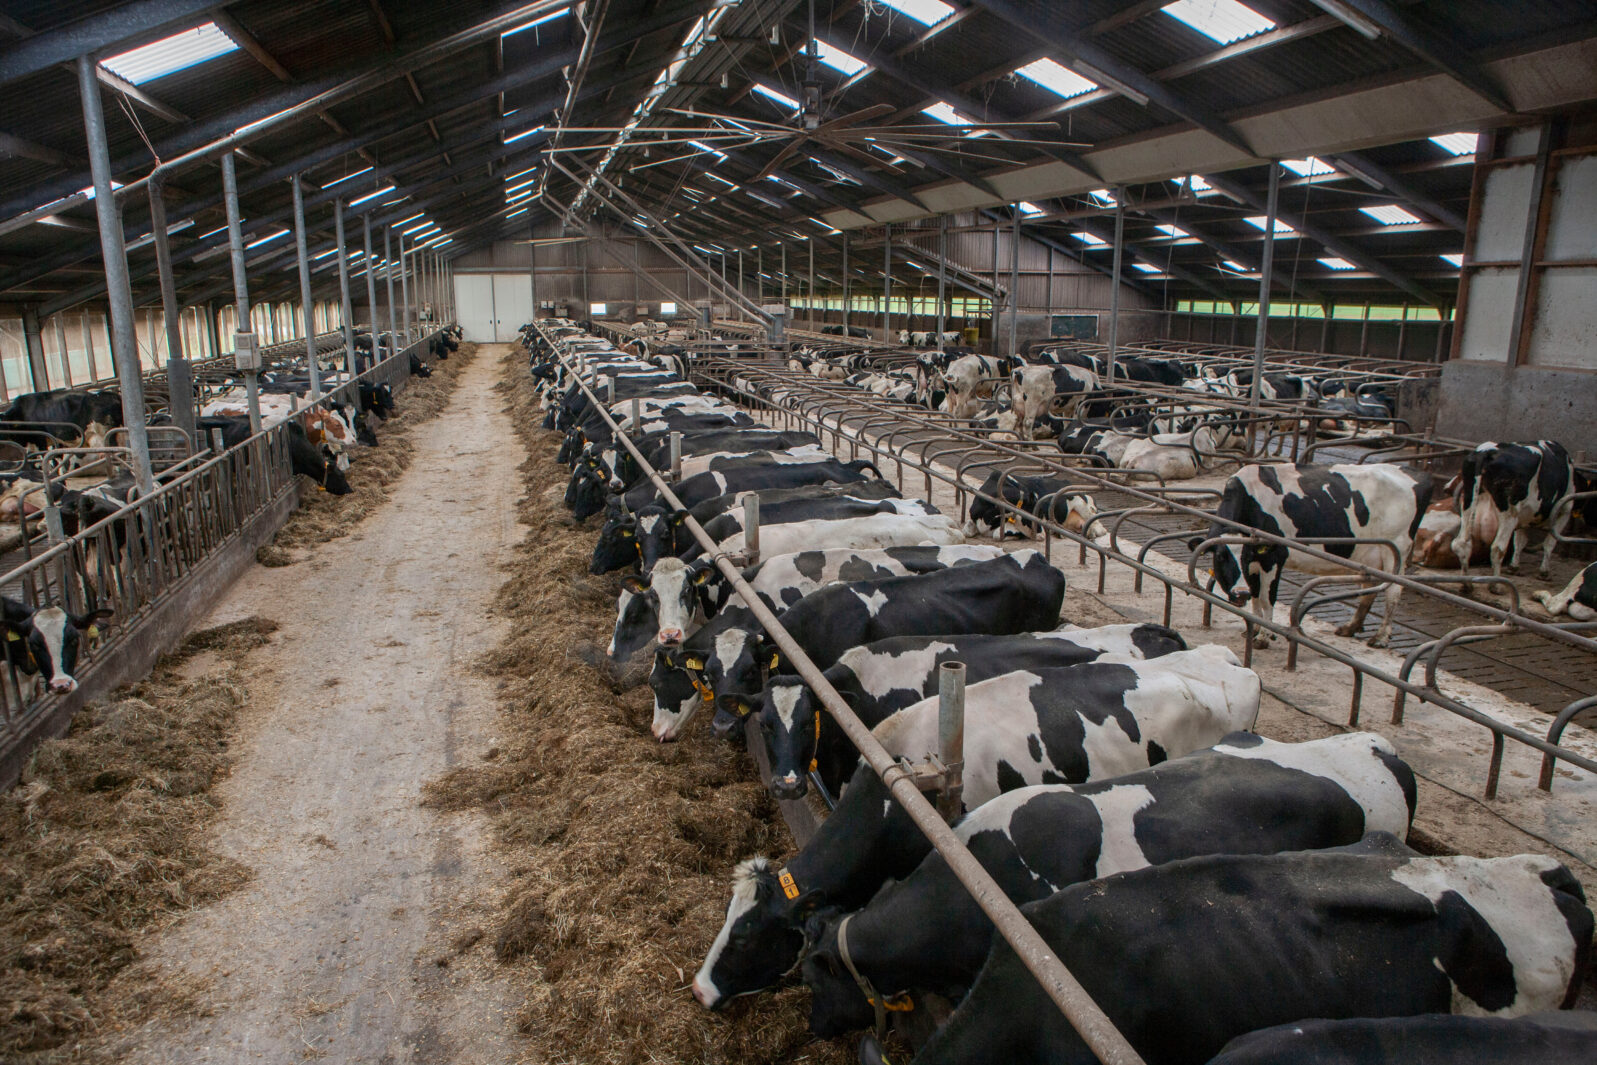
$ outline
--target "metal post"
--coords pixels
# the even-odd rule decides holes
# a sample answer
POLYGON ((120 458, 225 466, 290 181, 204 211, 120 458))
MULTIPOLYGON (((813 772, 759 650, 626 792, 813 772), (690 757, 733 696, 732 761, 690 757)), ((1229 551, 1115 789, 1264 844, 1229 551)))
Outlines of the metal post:
POLYGON ((670 461, 671 479, 675 482, 680 482, 682 473, 682 444, 683 436, 682 432, 673 430, 669 433, 670 461))
POLYGON ((299 282, 305 333, 308 368, 312 401, 319 397, 322 391, 320 381, 320 370, 317 358, 316 334, 308 252, 308 238, 305 220, 303 194, 300 175, 296 174, 291 178, 299 282))
POLYGON ((744 497, 744 539, 746 566, 756 565, 759 561, 760 507, 759 495, 751 494, 744 497))
POLYGON ((938 799, 939 813, 950 823, 958 819, 961 812, 966 668, 964 662, 943 662, 939 669, 939 757, 945 767, 946 777, 938 799))
POLYGON ((850 241, 848 232, 842 233, 842 317, 843 333, 846 339, 849 335, 850 303, 849 248, 850 241))
POLYGON ((892 343, 890 302, 891 291, 892 250, 891 227, 888 223, 884 228, 884 271, 883 294, 883 342, 892 343))
POLYGON ((386 224, 383 228, 383 239, 386 295, 386 315, 390 357, 397 357, 400 351, 400 347, 395 329, 393 267, 390 228, 386 224))
MULTIPOLYGON (((740 294, 746 298, 746 293, 744 273, 744 249, 738 248, 738 290, 740 294)), ((741 315, 743 311, 740 305, 737 309, 741 315)))
POLYGON ((195 438, 196 422, 191 370, 183 348, 180 317, 181 309, 177 298, 169 244, 167 218, 164 197, 164 180, 153 179, 149 187, 152 234, 156 254, 168 351, 167 374, 170 414, 175 424, 186 433, 192 442, 195 438))
POLYGON ((1115 363, 1118 347, 1120 290, 1123 266, 1124 238, 1124 212, 1125 190, 1123 186, 1115 189, 1115 234, 1114 238, 1108 352, 1105 370, 1105 385, 1112 386, 1115 374, 1115 363))
POLYGON ((815 318, 816 313, 815 260, 815 248, 816 240, 812 237, 808 242, 809 261, 808 268, 808 326, 813 331, 818 327, 815 318))
MULTIPOLYGON (((230 151, 223 156, 221 162, 237 316, 238 322, 235 333, 236 352, 239 337, 254 336, 251 322, 243 239, 237 193, 234 153, 230 151)), ((248 413, 252 433, 260 433, 262 426, 260 411, 258 373, 253 369, 246 369, 245 374, 248 413)))
POLYGON ((628 430, 633 433, 637 433, 641 431, 641 406, 640 397, 634 396, 631 401, 631 424, 628 430))
MULTIPOLYGON (((214 300, 208 300, 204 306, 207 331, 210 342, 211 356, 216 357, 221 355, 219 328, 219 312, 214 300)), ((87 339, 87 326, 85 318, 85 335, 87 339)))
POLYGON ((95 193, 95 202, 110 312, 113 355, 121 393, 124 423, 127 428, 139 486, 145 494, 153 490, 153 474, 150 462, 141 375, 135 334, 131 290, 120 213, 112 189, 111 166, 94 59, 84 54, 77 59, 77 74, 95 193))
POLYGON ((1253 363, 1253 378, 1250 391, 1250 408, 1256 413, 1261 407, 1263 369, 1270 304, 1274 246, 1279 194, 1280 166, 1273 159, 1269 166, 1269 179, 1264 246, 1261 265, 1257 332, 1253 363))
MULTIPOLYGON (((69 387, 72 383, 72 377, 68 345, 65 326, 65 312, 59 312, 53 316, 61 363, 63 379, 69 387)), ((92 382, 92 370, 89 378, 92 382)))
MULTIPOLYGON (((34 391, 43 391, 49 388, 49 377, 43 348, 41 330, 36 309, 30 305, 23 308, 24 335, 32 378, 34 391)), ((62 343, 63 359, 63 367, 65 367, 65 345, 62 343)), ((64 378, 62 384, 70 384, 69 378, 64 378)))
POLYGON ((406 263, 405 236, 402 232, 398 239, 401 288, 401 299, 403 306, 403 326, 407 344, 411 339, 411 307, 409 274, 406 263))
POLYGON ((1012 237, 1010 280, 1009 293, 1010 319, 1009 355, 1018 356, 1019 263, 1020 256, 1021 214, 1018 204, 1015 208, 1012 237))
POLYGON ((529 287, 532 304, 532 314, 534 321, 539 318, 539 310, 536 275, 537 266, 536 261, 537 243, 535 222, 529 222, 529 287))
POLYGON ((763 246, 757 248, 756 276, 757 303, 763 305, 765 297, 764 294, 764 287, 765 273, 763 269, 763 246))
MULTIPOLYGON (((353 322, 345 232, 341 199, 335 198, 333 202, 341 305, 342 329, 346 358, 346 369, 352 381, 357 371, 354 355, 353 322)), ((358 410, 358 396, 354 404, 358 410)))
POLYGON ((947 307, 946 292, 947 226, 947 214, 940 216, 938 275, 938 304, 936 349, 940 352, 945 348, 944 335, 946 324, 946 311, 947 307))
POLYGON ((364 258, 368 304, 369 330, 372 341, 372 357, 373 363, 381 358, 381 353, 377 343, 377 331, 376 284, 370 222, 371 212, 367 211, 362 214, 364 258))
POLYGON ((780 244, 781 294, 781 300, 785 305, 788 301, 788 275, 786 241, 780 244))

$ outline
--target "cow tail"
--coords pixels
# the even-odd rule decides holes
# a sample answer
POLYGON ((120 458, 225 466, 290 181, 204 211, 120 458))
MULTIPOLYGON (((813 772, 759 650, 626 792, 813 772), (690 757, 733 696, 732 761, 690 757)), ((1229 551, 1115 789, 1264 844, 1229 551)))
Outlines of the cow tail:
POLYGON ((1461 481, 1460 514, 1467 514, 1472 504, 1475 492, 1478 473, 1477 458, 1478 452, 1472 451, 1465 456, 1459 477, 1461 481))
POLYGON ((878 480, 885 480, 885 478, 875 464, 867 460, 860 459, 847 463, 847 467, 857 472, 861 472, 870 471, 878 480))
POLYGON ((1416 510, 1408 531, 1408 535, 1411 545, 1423 520, 1435 494, 1436 484, 1431 474, 1423 471, 1412 471, 1415 481, 1414 490, 1416 502, 1416 510))

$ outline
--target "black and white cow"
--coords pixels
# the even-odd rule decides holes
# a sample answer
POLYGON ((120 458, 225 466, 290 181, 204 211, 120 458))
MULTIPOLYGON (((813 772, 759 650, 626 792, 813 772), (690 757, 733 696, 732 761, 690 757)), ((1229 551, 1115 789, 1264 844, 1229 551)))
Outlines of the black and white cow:
MULTIPOLYGON (((1222 647, 1170 654, 1156 661, 1121 664, 1087 663, 1069 668, 1017 673, 967 687, 964 802, 972 809, 1003 792, 1037 783, 1076 784, 1125 774, 1212 745, 1231 732, 1252 727, 1258 705, 1259 680, 1222 647)), ((833 812, 785 868, 776 871, 764 857, 741 863, 735 871, 726 921, 692 984, 696 1000, 709 1008, 770 986, 790 969, 799 956, 805 922, 821 907, 860 908, 886 880, 908 875, 930 851, 929 844, 873 771, 861 764, 833 812)), ((936 700, 927 700, 878 725, 873 731, 895 756, 920 759, 937 750, 936 700), (928 748, 921 707, 929 703, 933 720, 928 748)))
POLYGON ((1566 614, 1575 621, 1590 621, 1597 617, 1597 561, 1588 565, 1573 577, 1567 585, 1556 594, 1545 591, 1534 592, 1533 597, 1544 605, 1548 612, 1555 616, 1566 614))
MULTIPOLYGON (((1415 776, 1386 739, 1371 733, 1346 734, 1304 743, 1282 743, 1239 732, 1213 747, 1124 776, 1083 785, 1043 785, 1010 791, 979 807, 955 827, 959 838, 1017 905, 1042 899, 1075 884, 1183 859, 1212 854, 1265 854, 1353 845, 1371 830, 1407 837, 1416 801, 1415 776)), ((812 992, 811 1031, 824 1038, 871 1025, 875 1014, 852 975, 856 974, 889 998, 930 991, 958 1002, 990 952, 993 925, 939 854, 933 852, 911 876, 885 887, 865 908, 843 918, 816 920, 802 972, 812 992), (839 959, 839 934, 846 935, 852 970, 839 959)))
MULTIPOLYGON (((1269 855, 1224 855, 1174 862, 1073 886, 1021 910, 1148 1065, 1199 1065, 1243 1033, 1304 1020, 1451 1013, 1513 1016, 1572 1003, 1589 956, 1593 922, 1578 879, 1555 860, 1537 854, 1493 859, 1418 856, 1388 835, 1373 834, 1356 847, 1269 855)), ((966 999, 913 1060, 918 1065, 950 1065, 981 1061, 1038 1061, 1082 1065, 1098 1061, 1004 941, 998 939, 966 999)))
POLYGON ((1095 538, 1104 534, 1104 530, 1096 520, 1097 511, 1093 498, 1085 493, 1069 490, 1075 485, 1061 478, 1010 474, 994 471, 986 478, 977 495, 972 495, 964 535, 974 537, 984 528, 994 540, 1010 535, 1023 537, 1036 535, 1041 526, 1023 516, 1027 515, 1061 524, 1066 530, 1095 538), (1019 515, 992 502, 996 498, 1002 498, 1025 513, 1019 515))
POLYGON ((71 444, 89 438, 100 442, 108 429, 122 425, 121 393, 112 390, 93 392, 74 389, 56 389, 51 391, 27 393, 17 396, 0 413, 0 439, 13 442, 24 448, 46 448, 51 442, 44 434, 71 444))
POLYGON ((1010 404, 1019 417, 1019 429, 1022 439, 1032 439, 1034 423, 1044 415, 1053 414, 1069 418, 1075 414, 1081 400, 1099 389, 1099 381, 1095 372, 1078 366, 1045 364, 1016 369, 1011 376, 1010 404))
MULTIPOLYGON (((1014 671, 1075 665, 1106 655, 1151 659, 1188 648, 1184 639, 1176 631, 1154 624, 1119 624, 1087 630, 1068 625, 1051 631, 999 635, 989 634, 892 637, 847 650, 824 674, 858 717, 870 728, 938 691, 938 667, 944 662, 963 662, 969 684, 1014 671)), ((761 693, 758 723, 770 754, 770 788, 779 799, 801 798, 807 791, 806 768, 817 772, 828 791, 835 794, 854 769, 859 757, 856 749, 807 686, 797 676, 774 676, 761 693)))
POLYGON ((947 395, 942 408, 956 417, 970 417, 976 413, 981 399, 991 394, 995 385, 1007 380, 1019 361, 1009 356, 968 354, 958 357, 949 364, 943 375, 947 389, 947 395))
POLYGON ((1233 1039, 1208 1065, 1502 1065, 1511 1061, 1542 1065, 1590 1065, 1597 1060, 1597 1012, 1561 1010, 1511 1018, 1434 1014, 1412 1016, 1300 1021, 1245 1034, 1233 1039))
MULTIPOLYGON (((1057 626, 1065 588, 1065 577, 1037 551, 1023 551, 938 572, 835 585, 803 598, 783 615, 783 626, 820 668, 827 669, 849 650, 894 635, 1008 634, 1049 629, 1057 626)), ((757 709, 765 674, 782 672, 786 664, 767 638, 751 630, 725 632, 706 664, 703 677, 717 695, 716 733, 727 736, 741 732, 742 719, 757 709)))
MULTIPOLYGON (((1498 513, 1497 532, 1489 550, 1493 574, 1500 576, 1504 557, 1512 540, 1515 558, 1523 557, 1528 526, 1541 525, 1561 535, 1575 509, 1570 496, 1597 488, 1597 482, 1577 472, 1565 448, 1552 439, 1527 443, 1482 443, 1465 459, 1461 473, 1461 525, 1452 552, 1461 562, 1461 568, 1466 576, 1477 509, 1494 506, 1498 513)), ((1539 574, 1546 578, 1556 541, 1550 534, 1545 541, 1539 574)))
MULTIPOLYGON (((940 547, 908 547, 862 550, 849 548, 809 551, 769 557, 744 571, 743 578, 778 613, 807 595, 830 584, 930 572, 966 563, 996 558, 1004 553, 996 547, 955 545, 940 547)), ((654 639, 665 647, 679 642, 696 630, 695 620, 716 615, 732 598, 732 587, 712 564, 702 560, 689 567, 679 559, 671 558, 657 562, 646 583, 635 578, 625 579, 610 651, 611 656, 625 659, 654 639)))
MULTIPOLYGON (((299 421, 290 421, 284 431, 288 439, 288 449, 291 468, 295 474, 307 477, 316 482, 319 488, 333 495, 347 495, 354 491, 336 462, 326 450, 311 443, 299 421)), ((208 439, 212 430, 222 430, 224 448, 233 448, 250 438, 252 432, 247 418, 232 416, 205 416, 197 419, 197 427, 208 439)))
POLYGON ((19 601, 4 596, 0 601, 5 632, 5 659, 23 675, 38 677, 39 684, 53 694, 69 694, 77 689, 78 682, 75 676, 83 639, 97 639, 99 624, 114 615, 110 609, 97 609, 81 615, 72 614, 55 605, 34 609, 19 601))
MULTIPOLYGON (((1287 538, 1359 538, 1390 541, 1400 554, 1395 560, 1382 544, 1320 544, 1317 549, 1386 572, 1401 574, 1407 563, 1418 526, 1430 501, 1434 484, 1428 474, 1387 464, 1283 464, 1246 466, 1226 482, 1210 537, 1237 533, 1222 523, 1227 521, 1287 538)), ((1317 575, 1347 572, 1338 566, 1273 543, 1215 545, 1212 573, 1221 591, 1237 606, 1252 601, 1255 615, 1271 620, 1282 573, 1289 567, 1317 575)), ((1385 590, 1385 613, 1371 646, 1386 646, 1402 586, 1390 583, 1385 590)), ((1373 603, 1374 592, 1362 599, 1352 619, 1337 630, 1339 635, 1356 636, 1373 603)), ((1271 635, 1261 630, 1255 637, 1255 646, 1267 646, 1271 635)), ((1188 544, 1195 549, 1202 538, 1196 538, 1188 544)))

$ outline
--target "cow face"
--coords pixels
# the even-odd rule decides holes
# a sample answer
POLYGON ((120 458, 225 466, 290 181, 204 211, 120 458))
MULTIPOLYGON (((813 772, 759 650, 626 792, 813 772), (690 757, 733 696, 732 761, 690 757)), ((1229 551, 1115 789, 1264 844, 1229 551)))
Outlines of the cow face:
POLYGON ((586 469, 580 467, 573 475, 567 491, 566 502, 571 509, 574 519, 581 521, 606 509, 609 498, 603 478, 586 469))
POLYGON ((1060 525, 1069 532, 1078 533, 1093 539, 1106 535, 1103 526, 1096 520, 1097 512, 1094 499, 1089 495, 1061 492, 1042 497, 1037 503, 1035 513, 1060 525))
MULTIPOLYGON (((1279 573, 1286 551, 1267 544, 1218 544, 1213 547, 1211 573, 1219 590, 1223 592, 1234 606, 1241 606, 1260 596, 1266 576, 1272 576, 1272 586, 1279 578, 1279 573)), ((1210 536, 1220 536, 1232 531, 1216 525, 1210 532, 1210 536)), ((1188 547, 1195 549, 1203 538, 1192 538, 1188 547)))
POLYGON ((602 574, 637 564, 640 556, 637 540, 638 534, 636 518, 629 514, 619 513, 609 517, 599 533, 590 564, 590 574, 602 574))
POLYGON ((837 942, 838 917, 834 916, 816 916, 809 923, 805 936, 814 944, 803 958, 801 970, 804 981, 811 991, 810 1031, 818 1037, 828 1038, 873 1026, 874 1010, 842 961, 837 942))
POLYGON ((790 876, 785 886, 766 858, 760 857, 741 862, 733 872, 733 893, 722 928, 691 984, 694 997, 704 1008, 719 1009, 733 998, 758 992, 774 985, 792 968, 803 947, 802 925, 819 901, 814 893, 801 893, 790 876))
POLYGON ((641 508, 637 513, 638 550, 643 572, 647 575, 661 559, 676 554, 679 548, 681 530, 685 530, 687 511, 668 511, 662 505, 641 508))
POLYGON ((76 691, 78 684, 75 674, 84 635, 93 640, 98 637, 98 623, 113 616, 110 609, 100 609, 81 615, 73 615, 58 606, 50 606, 34 611, 8 598, 4 603, 4 620, 7 636, 7 658, 28 675, 37 673, 50 692, 63 695, 76 691), (13 642, 24 644, 27 657, 17 656, 11 646, 13 642))
POLYGON ((623 582, 626 589, 645 602, 658 620, 655 638, 662 647, 678 646, 686 637, 700 605, 699 589, 708 580, 709 570, 690 567, 680 559, 672 557, 660 560, 646 582, 636 577, 628 577, 623 582))
POLYGON ((808 791, 808 771, 813 767, 817 752, 821 709, 816 699, 806 686, 795 677, 772 678, 764 691, 757 721, 766 741, 770 756, 770 791, 776 798, 789 800, 802 798, 808 791))
POLYGON ((564 465, 571 466, 586 446, 588 441, 584 432, 579 428, 575 428, 566 433, 557 454, 557 461, 564 465))
POLYGON ((743 722, 756 708, 764 670, 776 668, 779 658, 769 644, 752 632, 739 628, 730 628, 719 634, 715 642, 715 654, 706 664, 704 678, 709 687, 718 694, 714 731, 719 737, 731 739, 741 734, 743 722))
POLYGON ((677 740, 701 705, 713 705, 713 691, 703 680, 705 660, 701 652, 680 648, 661 648, 656 651, 654 664, 650 674, 650 685, 654 695, 654 712, 651 733, 661 743, 677 740))

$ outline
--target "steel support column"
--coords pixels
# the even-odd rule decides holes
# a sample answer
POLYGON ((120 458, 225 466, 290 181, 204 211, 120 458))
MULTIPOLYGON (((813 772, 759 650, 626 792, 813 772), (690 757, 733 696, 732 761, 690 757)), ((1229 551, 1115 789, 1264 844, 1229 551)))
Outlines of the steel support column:
POLYGON ((377 322, 376 283, 374 268, 374 260, 371 237, 370 212, 362 212, 364 263, 368 304, 369 329, 372 342, 372 356, 373 363, 382 357, 377 342, 378 327, 377 322))
MULTIPOLYGON (((241 217, 237 191, 234 152, 230 151, 222 156, 221 165, 237 319, 235 335, 246 334, 254 335, 251 321, 241 217)), ((249 369, 245 371, 247 405, 252 434, 262 430, 259 399, 259 383, 257 370, 249 369)))
POLYGON ((411 306, 410 283, 405 246, 405 236, 402 231, 398 239, 401 288, 401 299, 403 307, 403 327, 407 345, 411 340, 411 306))
POLYGON ((191 441, 197 440, 194 396, 191 370, 183 349, 180 319, 180 307, 177 297, 169 241, 163 180, 150 182, 149 193, 152 236, 156 254, 163 309, 163 318, 168 347, 167 375, 170 414, 175 424, 187 434, 191 441))
POLYGON ((333 202, 342 323, 342 331, 345 348, 346 368, 351 378, 357 373, 354 350, 352 311, 342 198, 335 198, 333 202))
POLYGON ((395 318, 392 249, 390 226, 384 225, 383 232, 386 302, 386 314, 389 352, 390 357, 396 357, 401 349, 395 329, 395 318))
POLYGON ((134 456, 135 472, 142 492, 153 490, 153 474, 149 454, 142 383, 135 331, 130 282, 120 213, 114 196, 108 147, 95 60, 83 55, 77 59, 77 75, 95 191, 95 201, 110 311, 113 354, 121 393, 124 422, 134 456))
POLYGON ((1124 209, 1125 187, 1118 187, 1115 191, 1116 204, 1111 293, 1108 354, 1105 370, 1105 384, 1112 386, 1115 373, 1115 362, 1118 345, 1120 292, 1123 263, 1124 241, 1124 209))
POLYGON ((947 300, 946 296, 947 226, 948 222, 947 215, 940 215, 938 267, 938 295, 937 336, 936 345, 938 352, 945 348, 944 336, 946 325, 947 300))
POLYGON ((1254 347, 1253 376, 1250 391, 1250 407, 1255 413, 1260 409, 1262 398, 1262 378, 1270 307, 1271 285, 1279 199, 1280 165, 1274 160, 1270 164, 1266 212, 1265 239, 1261 265, 1257 330, 1254 347))
POLYGON ((312 402, 321 395, 320 372, 316 348, 316 332, 308 251, 308 237, 305 219, 303 193, 300 175, 296 174, 291 178, 298 272, 312 402))
POLYGON ((892 256, 891 225, 887 223, 884 227, 884 271, 883 294, 883 340, 886 344, 892 342, 890 311, 892 256))
MULTIPOLYGON (((49 380, 48 369, 45 361, 40 324, 36 310, 31 306, 26 306, 23 311, 24 336, 34 391, 42 391, 48 388, 49 380)), ((63 380, 62 385, 70 384, 68 380, 63 380)), ((62 344, 63 358, 66 345, 62 344)))

